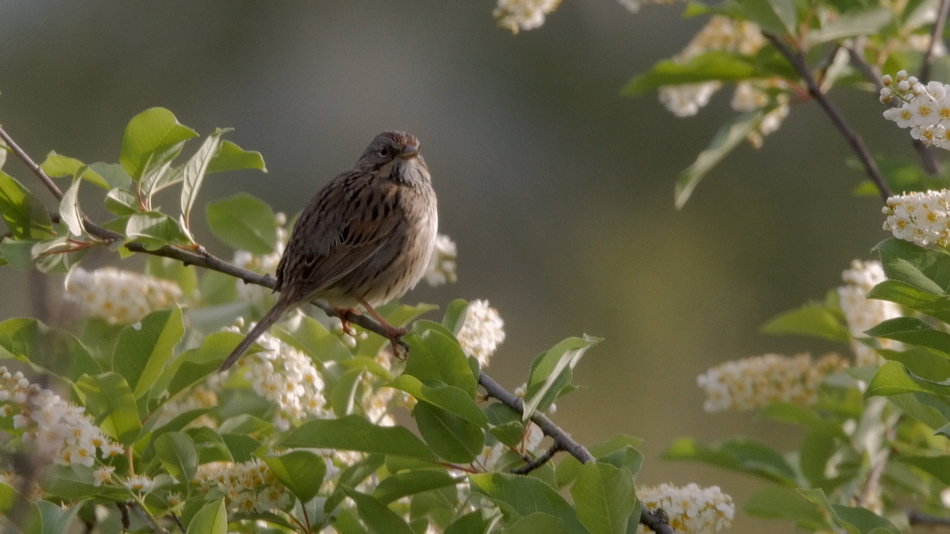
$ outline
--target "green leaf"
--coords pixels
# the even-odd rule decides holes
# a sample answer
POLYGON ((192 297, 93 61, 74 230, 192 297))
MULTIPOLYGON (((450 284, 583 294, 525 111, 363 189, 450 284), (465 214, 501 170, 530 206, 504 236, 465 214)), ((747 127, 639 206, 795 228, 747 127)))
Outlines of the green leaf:
POLYGON ((865 393, 865 397, 880 396, 888 396, 906 393, 921 393, 946 397, 950 396, 950 386, 920 378, 908 372, 906 368, 899 363, 889 361, 881 366, 870 383, 865 393))
POLYGON ((379 534, 413 534, 412 530, 402 518, 373 496, 358 492, 345 487, 344 492, 356 503, 359 516, 369 528, 371 532, 379 534))
POLYGON ((137 399, 150 394, 152 387, 174 356, 174 348, 183 337, 184 327, 180 308, 176 306, 174 308, 152 312, 136 324, 125 327, 121 333, 112 358, 112 369, 125 378, 137 399))
MULTIPOLYGON (((492 524, 484 518, 483 510, 477 510, 459 517, 444 530, 444 534, 485 534, 488 529, 492 524)), ((543 532, 558 532, 563 529, 563 523, 551 516, 546 516, 558 522, 558 527, 543 530, 543 532)), ((537 521, 533 526, 541 526, 537 521)), ((505 532, 511 532, 510 529, 505 532)))
POLYGON ((166 365, 161 374, 152 387, 151 400, 162 402, 204 379, 216 371, 224 359, 230 352, 242 335, 231 332, 216 332, 205 337, 200 347, 186 351, 166 365))
POLYGON ((473 374, 467 358, 452 334, 439 324, 421 320, 414 323, 412 333, 404 338, 410 347, 404 374, 414 377, 424 383, 434 381, 459 388, 474 399, 477 392, 477 379, 473 374))
POLYGON ((512 522, 510 526, 504 530, 504 534, 535 534, 549 532, 553 533, 572 532, 568 530, 563 520, 559 518, 546 513, 538 512, 533 512, 512 522))
MULTIPOLYGON (((622 434, 618 434, 604 441, 591 446, 589 450, 599 462, 608 463, 617 467, 625 467, 636 477, 644 457, 635 447, 641 445, 644 440, 622 434)), ((583 466, 574 456, 567 456, 558 464, 556 474, 558 487, 562 487, 574 481, 578 477, 583 466)))
POLYGON ((119 216, 133 215, 139 213, 139 201, 135 194, 125 189, 116 188, 111 190, 107 194, 104 202, 107 209, 112 213, 119 216))
POLYGON ((579 519, 591 533, 607 533, 626 534, 628 525, 628 520, 636 505, 633 476, 629 470, 598 462, 589 462, 583 466, 577 479, 571 488, 570 493, 573 498, 579 519))
POLYGON ((355 403, 355 396, 362 377, 365 372, 365 368, 352 368, 343 373, 332 388, 330 400, 334 412, 338 417, 352 414, 355 403))
POLYGON ((484 412, 477 406, 472 398, 464 391, 456 387, 447 385, 437 381, 430 381, 430 385, 424 384, 415 377, 403 373, 387 386, 407 392, 418 400, 423 401, 443 409, 471 423, 483 428, 487 426, 488 420, 484 412))
POLYGON ((819 507, 806 499, 799 493, 793 489, 774 487, 767 487, 750 496, 742 507, 751 516, 767 519, 780 519, 793 520, 803 528, 811 530, 826 530, 829 526, 819 507))
MULTIPOLYGON (((117 188, 128 189, 132 187, 132 179, 120 163, 110 163, 96 162, 89 165, 89 170, 106 181, 108 185, 107 189, 115 189, 117 188)), ((82 178, 87 179, 85 172, 82 178)))
POLYGON ((84 235, 84 227, 82 219, 82 213, 78 201, 78 193, 81 180, 75 179, 64 194, 60 202, 59 212, 62 220, 69 230, 70 234, 77 237, 84 235))
POLYGON ((16 239, 44 239, 53 236, 52 224, 49 214, 43 204, 26 188, 16 180, 0 170, 0 213, 12 237, 16 239))
POLYGON ((950 358, 950 334, 935 329, 925 322, 915 317, 898 317, 884 321, 866 332, 869 336, 897 340, 912 345, 926 348, 950 358))
POLYGON ((707 148, 700 153, 694 163, 678 176, 675 188, 675 205, 677 209, 683 207, 698 184, 705 176, 714 167, 743 141, 753 131, 758 128, 765 116, 772 108, 746 113, 742 113, 721 126, 714 136, 707 148))
POLYGON ((462 464, 471 462, 482 452, 485 442, 485 435, 479 427, 441 408, 432 405, 424 401, 419 401, 413 409, 412 413, 421 434, 426 442, 437 455, 448 461, 462 464))
POLYGON ((126 229, 126 233, 130 239, 143 243, 150 249, 156 249, 166 245, 177 245, 188 246, 193 244, 193 240, 189 233, 185 231, 179 222, 170 216, 158 212, 150 211, 135 214, 128 218, 126 229))
POLYGON ((237 433, 226 433, 222 431, 221 436, 232 457, 234 462, 249 462, 256 458, 261 447, 261 442, 249 435, 237 433))
POLYGON ((392 475, 382 480, 374 491, 373 496, 387 504, 403 497, 431 490, 449 486, 453 486, 461 482, 444 471, 424 470, 413 470, 392 475))
POLYGON ((195 476, 198 465, 198 450, 193 440, 188 434, 181 432, 167 432, 162 434, 155 440, 154 445, 157 456, 169 474, 180 482, 189 483, 195 476))
POLYGON ((570 386, 573 369, 589 348, 603 340, 585 334, 583 338, 567 338, 536 358, 532 363, 527 383, 522 420, 527 422, 535 412, 547 410, 560 395, 563 389, 570 386))
POLYGON ((5 237, 0 243, 0 248, 4 261, 17 270, 24 271, 33 269, 33 259, 32 248, 39 241, 33 240, 19 240, 9 237, 5 237))
POLYGON ((722 51, 710 51, 683 61, 664 60, 658 63, 645 74, 636 77, 627 84, 622 91, 626 96, 639 96, 662 87, 716 81, 734 81, 762 77, 751 58, 734 53, 722 51))
POLYGON ((663 459, 676 460, 692 460, 749 474, 791 486, 795 486, 795 471, 780 453, 762 443, 746 438, 734 438, 716 443, 708 448, 689 438, 681 438, 673 443, 663 454, 663 459))
POLYGON ((263 172, 267 172, 262 156, 259 152, 253 151, 246 151, 230 141, 223 141, 218 150, 208 165, 206 172, 211 173, 234 170, 253 169, 259 170, 263 172))
POLYGON ((823 43, 864 35, 873 35, 892 22, 892 11, 883 7, 872 7, 863 9, 850 10, 839 14, 825 23, 819 28, 809 30, 805 36, 803 47, 807 49, 823 43))
POLYGON ((41 500, 34 503, 42 516, 43 528, 43 534, 60 534, 64 532, 68 532, 73 523, 76 518, 79 511, 85 503, 85 501, 81 501, 70 506, 64 509, 63 505, 44 500, 41 500))
POLYGON ((274 251, 277 243, 277 225, 274 212, 268 204, 246 193, 241 193, 218 201, 210 202, 207 206, 207 219, 209 227, 216 237, 224 243, 235 249, 248 251, 256 255, 270 254, 274 251))
POLYGON ((95 486, 95 477, 93 469, 82 464, 60 465, 53 464, 46 467, 42 476, 39 480, 40 485, 47 497, 57 497, 69 500, 80 499, 98 494, 102 489, 95 486))
POLYGON ((225 500, 223 497, 215 501, 211 502, 203 506, 194 516, 189 523, 187 529, 186 534, 228 534, 228 521, 227 512, 225 506, 225 500))
POLYGON ((373 425, 358 415, 350 415, 338 419, 328 420, 312 420, 289 432, 280 442, 281 446, 303 448, 329 448, 412 457, 424 460, 434 461, 435 457, 428 447, 405 427, 384 427, 373 425))
POLYGON ((93 376, 85 375, 77 381, 78 390, 83 398, 88 413, 96 419, 97 423, 106 434, 122 444, 128 446, 134 443, 142 430, 142 426, 134 396, 128 384, 122 376, 112 372, 108 372, 93 376))
POLYGON ((34 319, 22 318, 15 318, 0 323, 0 346, 13 358, 30 364, 33 368, 45 373, 60 374, 73 382, 84 374, 94 375, 100 373, 102 369, 85 347, 79 340, 67 332, 49 327, 34 319))
POLYGON ((902 454, 897 458, 902 462, 920 468, 944 484, 950 485, 950 456, 924 456, 906 455, 902 454))
POLYGON ((124 133, 120 155, 120 162, 131 178, 139 182, 157 167, 167 167, 175 155, 179 152, 184 141, 197 136, 195 131, 179 123, 173 113, 163 108, 155 107, 139 113, 129 123, 124 133))
POLYGON ((62 231, 58 236, 35 243, 31 249, 34 265, 38 270, 44 273, 54 273, 61 274, 66 273, 84 256, 85 250, 71 253, 73 246, 69 239, 69 234, 65 227, 65 223, 61 223, 62 231))
POLYGON ((198 451, 199 457, 198 465, 218 461, 226 461, 233 462, 234 459, 222 436, 216 431, 208 427, 198 427, 196 428, 190 428, 185 431, 188 436, 192 439, 198 451))
POLYGON ((944 321, 950 320, 950 300, 947 296, 934 294, 901 281, 893 280, 885 280, 874 287, 868 294, 868 298, 894 302, 940 319, 944 321))
POLYGON ((762 333, 777 335, 795 334, 816 337, 833 341, 849 342, 851 338, 850 332, 842 322, 841 314, 833 311, 821 304, 809 303, 799 308, 782 313, 766 322, 761 329, 762 333))
POLYGON ((794 0, 741 0, 739 4, 743 18, 756 23, 764 30, 779 35, 797 35, 797 15, 794 0))
POLYGON ((759 410, 759 416, 765 419, 797 424, 816 432, 845 441, 849 439, 842 429, 840 425, 832 421, 827 421, 821 418, 816 411, 808 407, 789 403, 772 403, 759 410))
POLYGON ((879 254, 887 279, 899 281, 923 291, 936 295, 945 296, 950 288, 950 252, 940 249, 926 249, 900 239, 890 238, 876 245, 875 249, 879 254))
POLYGON ((326 464, 323 458, 311 452, 299 450, 290 452, 280 456, 264 457, 264 461, 282 484, 288 488, 302 503, 307 503, 317 495, 326 475, 326 464))
POLYGON ((446 307, 446 311, 441 324, 455 335, 457 335, 463 325, 465 316, 469 305, 465 300, 460 299, 456 299, 446 307))
POLYGON ((579 519, 573 507, 549 485, 534 477, 524 477, 503 473, 487 473, 483 474, 470 475, 472 490, 485 496, 500 507, 510 522, 534 513, 541 513, 553 516, 563 522, 566 529, 562 532, 584 534, 588 532, 579 519))
POLYGON ((77 159, 57 154, 55 151, 51 151, 47 156, 45 161, 40 165, 41 169, 50 177, 77 177, 87 181, 105 189, 110 189, 110 185, 103 176, 99 175, 96 171, 77 159))
POLYGON ((205 175, 208 170, 211 161, 218 151, 221 141, 221 137, 232 129, 218 129, 213 133, 209 135, 201 146, 185 165, 182 171, 183 183, 180 202, 181 206, 181 212, 185 228, 190 228, 190 215, 205 175))

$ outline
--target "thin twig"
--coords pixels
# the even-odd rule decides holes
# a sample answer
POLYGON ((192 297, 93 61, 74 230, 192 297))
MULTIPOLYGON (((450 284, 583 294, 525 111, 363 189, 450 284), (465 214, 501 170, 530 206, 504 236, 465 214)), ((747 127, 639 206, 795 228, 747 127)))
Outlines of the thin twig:
POLYGON ((517 475, 526 475, 532 471, 540 467, 552 459, 556 454, 562 450, 560 446, 556 441, 545 453, 538 457, 529 461, 523 466, 510 470, 509 473, 517 475))
POLYGON ((0 137, 21 161, 29 167, 32 172, 36 175, 53 194, 57 200, 63 199, 63 193, 52 180, 26 153, 9 135, 0 125, 0 137))
POLYGON ((919 74, 919 80, 925 84, 930 81, 930 77, 933 63, 939 43, 941 42, 947 18, 950 11, 950 0, 941 0, 937 18, 932 29, 930 41, 928 48, 923 58, 919 74))
POLYGON ((810 95, 826 113, 861 161, 868 175, 878 188, 881 198, 885 203, 892 194, 865 144, 861 138, 847 123, 844 117, 833 104, 829 101, 821 90, 807 65, 803 54, 797 50, 793 51, 777 36, 769 32, 762 33, 772 44, 790 63, 796 70, 802 78, 810 95))
POLYGON ((134 500, 128 500, 126 504, 148 525, 151 530, 157 534, 169 534, 168 530, 158 525, 148 513, 134 500))
POLYGON ((950 517, 941 517, 933 516, 917 510, 911 509, 906 509, 905 514, 910 525, 942 526, 946 526, 950 527, 950 517))

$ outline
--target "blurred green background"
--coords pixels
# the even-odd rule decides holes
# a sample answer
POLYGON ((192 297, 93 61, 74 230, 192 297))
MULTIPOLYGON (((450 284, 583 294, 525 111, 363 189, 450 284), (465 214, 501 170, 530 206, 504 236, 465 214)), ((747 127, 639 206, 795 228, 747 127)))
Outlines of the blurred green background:
MULTIPOLYGON (((717 485, 740 501, 761 483, 713 469, 659 460, 659 453, 677 436, 694 436, 707 442, 735 434, 755 436, 785 451, 797 447, 801 435, 796 429, 741 414, 705 415, 695 377, 718 362, 769 352, 848 350, 803 339, 767 337, 757 332, 763 321, 840 285, 840 274, 854 258, 872 259, 871 247, 884 237, 879 199, 851 197, 861 176, 844 165, 848 147, 812 103, 794 105, 790 119, 757 150, 744 145, 707 177, 681 212, 673 208, 673 181, 731 115, 727 89, 695 118, 676 119, 659 105, 654 94, 637 100, 619 96, 629 78, 681 49, 705 20, 680 18, 683 5, 648 7, 633 15, 614 0, 566 0, 540 29, 512 35, 494 26, 491 2, 374 1, 340 2, 165 1, 161 2, 2 0, 0 12, 0 123, 38 160, 51 150, 86 161, 117 161, 123 127, 133 115, 151 106, 165 106, 204 136, 218 126, 237 128, 228 138, 264 155, 270 173, 234 173, 211 176, 202 194, 205 201, 246 190, 293 215, 321 184, 353 163, 376 132, 401 128, 419 136, 439 196, 441 229, 459 244, 459 283, 437 289, 419 287, 403 300, 446 304, 455 298, 486 298, 503 314, 508 338, 491 363, 490 374, 511 389, 524 382, 530 359, 564 337, 586 333, 607 338, 581 361, 575 379, 583 388, 560 402, 554 419, 584 444, 593 444, 618 432, 643 437, 647 459, 638 482, 717 485)), ((886 125, 875 96, 837 93, 832 96, 875 151, 908 151, 907 133, 886 125)), ((0 270, 0 320, 30 312, 29 277, 6 267, 0 270)), ((784 526, 751 519, 740 513, 733 532, 750 532, 784 526)), ((39 189, 23 166, 9 158, 4 170, 39 189)), ((218 254, 231 254, 200 228, 197 236, 218 254)))

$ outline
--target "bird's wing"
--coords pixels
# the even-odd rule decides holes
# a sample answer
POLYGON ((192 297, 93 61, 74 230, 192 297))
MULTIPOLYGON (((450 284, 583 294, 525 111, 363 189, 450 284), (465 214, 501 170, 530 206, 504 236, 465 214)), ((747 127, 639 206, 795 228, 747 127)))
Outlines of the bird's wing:
POLYGON ((376 179, 356 171, 347 171, 333 180, 320 190, 304 211, 298 221, 278 267, 278 287, 283 292, 290 292, 286 298, 301 302, 309 300, 327 289, 365 262, 396 233, 397 226, 405 219, 396 202, 396 185, 386 180, 376 179))

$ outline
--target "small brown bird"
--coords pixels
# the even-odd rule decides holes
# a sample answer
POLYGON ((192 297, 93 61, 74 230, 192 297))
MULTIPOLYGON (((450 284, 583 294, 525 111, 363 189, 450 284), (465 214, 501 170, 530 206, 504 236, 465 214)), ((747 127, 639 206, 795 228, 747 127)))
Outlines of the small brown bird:
POLYGON ((352 169, 341 173, 321 188, 299 217, 277 268, 275 290, 280 292, 277 302, 257 323, 222 364, 219 371, 224 371, 233 365, 252 343, 287 311, 312 300, 325 299, 341 315, 360 304, 377 319, 386 330, 395 351, 398 338, 406 333, 406 329, 389 325, 373 308, 405 294, 422 278, 434 246, 438 222, 436 199, 427 166, 419 151, 419 142, 414 136, 403 132, 385 132, 376 136, 352 169))

